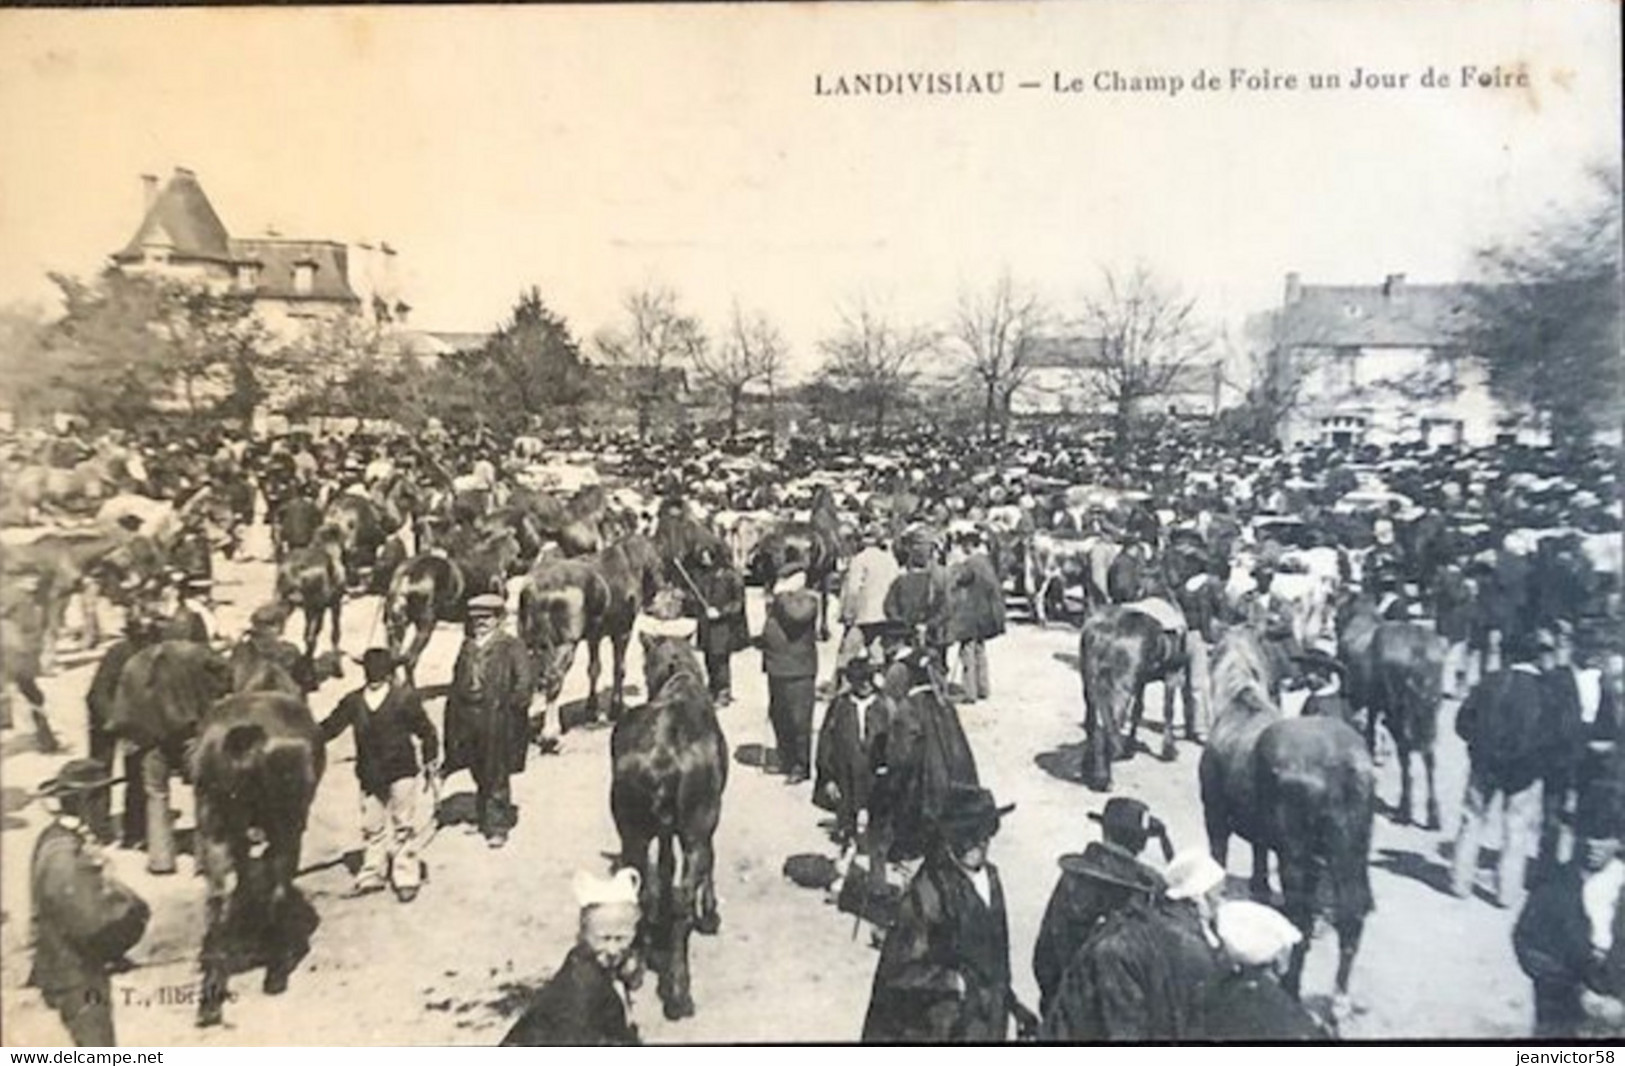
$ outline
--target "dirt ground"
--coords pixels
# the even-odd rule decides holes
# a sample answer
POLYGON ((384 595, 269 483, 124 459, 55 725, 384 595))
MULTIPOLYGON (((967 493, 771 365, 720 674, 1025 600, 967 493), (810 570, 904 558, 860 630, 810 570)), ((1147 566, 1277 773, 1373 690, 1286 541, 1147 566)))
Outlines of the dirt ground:
MULTIPOLYGON (((150 878, 139 853, 109 850, 111 867, 154 904, 154 918, 128 972, 114 978, 115 1019, 121 1043, 130 1046, 493 1044, 570 947, 576 926, 569 878, 576 869, 605 870, 618 845, 609 812, 609 730, 572 730, 560 755, 533 758, 513 787, 521 818, 507 849, 495 853, 458 825, 441 830, 425 854, 430 878, 417 902, 404 906, 386 893, 346 899, 351 879, 344 860, 359 847, 358 796, 349 737, 334 743, 305 840, 300 888, 321 919, 309 953, 282 997, 263 996, 258 971, 237 976, 224 1027, 198 1031, 193 1024, 205 887, 185 857, 178 877, 150 878)), ((693 941, 694 1018, 670 1024, 661 1015, 651 982, 634 998, 633 1017, 650 1042, 845 1041, 858 1038, 877 956, 868 934, 815 891, 797 887, 780 874, 786 856, 833 852, 805 784, 793 788, 736 758, 730 769, 717 848, 722 931, 693 941)), ((1445 836, 1378 819, 1372 855, 1375 904, 1351 983, 1356 1014, 1342 1028, 1345 1038, 1515 1038, 1528 1034, 1531 995, 1509 947, 1513 912, 1447 895, 1445 836)), ((994 698, 961 712, 984 779, 1000 800, 1018 804, 992 848, 1006 887, 1016 988, 1025 1001, 1036 1002, 1030 954, 1061 852, 1081 850, 1098 829, 1086 816, 1105 800, 1058 774, 1082 738, 1075 630, 1017 623, 989 648, 994 698)), ((29 732, 14 729, 0 743, 4 819, 0 842, 0 1015, 7 1045, 63 1044, 67 1034, 25 982, 28 962, 28 856, 46 814, 26 796, 62 762, 35 754, 29 732)), ((1142 755, 1119 768, 1118 791, 1147 801, 1180 847, 1203 843, 1195 745, 1182 744, 1173 764, 1142 755)), ((772 742, 758 657, 748 651, 735 658, 735 704, 720 713, 731 751, 772 742)), ((52 719, 80 755, 85 750, 83 697, 95 658, 69 652, 60 671, 44 683, 52 719)), ((217 574, 220 622, 234 634, 271 591, 272 567, 262 559, 222 565, 217 574)), ((1466 755, 1450 728, 1448 706, 1441 727, 1439 786, 1447 833, 1456 828, 1466 755)), ((437 722, 459 637, 449 625, 436 633, 419 674, 437 722)), ((1336 936, 1323 926, 1311 952, 1304 994, 1317 1003, 1331 992, 1336 936)), ((354 655, 376 638, 377 599, 368 597, 348 605, 342 645, 354 655)), ((313 696, 318 716, 359 681, 354 666, 313 696)), ((1243 895, 1252 851, 1231 847, 1231 891, 1243 895)), ((1397 799, 1399 771, 1392 760, 1380 770, 1380 797, 1397 799)), ((635 641, 627 677, 633 703, 641 698, 641 668, 635 641)), ((584 654, 565 689, 567 701, 586 693, 584 654)), ((447 781, 446 800, 473 790, 465 773, 447 781)), ((190 801, 180 787, 183 827, 190 824, 190 801)), ((829 644, 821 652, 826 673, 835 651, 829 644)))

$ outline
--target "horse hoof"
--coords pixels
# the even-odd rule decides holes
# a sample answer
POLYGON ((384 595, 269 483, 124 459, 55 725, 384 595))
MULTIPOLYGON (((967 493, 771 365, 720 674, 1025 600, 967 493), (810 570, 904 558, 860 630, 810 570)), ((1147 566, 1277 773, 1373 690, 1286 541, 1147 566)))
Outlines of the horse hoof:
POLYGON ((706 914, 701 914, 696 921, 695 928, 698 933, 708 936, 715 936, 720 930, 720 915, 713 912, 706 914))
POLYGON ((1162 749, 1160 756, 1160 761, 1165 762, 1172 762, 1177 761, 1178 755, 1177 749, 1171 746, 1167 746, 1162 749))
POLYGON ((197 1028, 206 1028, 220 1025, 223 1021, 223 1014, 219 1007, 201 1008, 196 1021, 197 1028))
POLYGON ((263 992, 268 995, 279 995, 287 991, 290 977, 284 973, 268 971, 264 979, 263 992))
POLYGON ((668 1021, 678 1021, 693 1015, 695 1011, 692 999, 685 996, 680 999, 663 1004, 663 1014, 668 1021))
POLYGON ((1099 793, 1110 793, 1112 785, 1110 779, 1087 777, 1083 780, 1083 784, 1091 791, 1099 793))
POLYGON ((1393 813, 1392 820, 1395 825, 1408 826, 1412 824, 1412 819, 1409 813, 1404 811, 1397 811, 1393 813))

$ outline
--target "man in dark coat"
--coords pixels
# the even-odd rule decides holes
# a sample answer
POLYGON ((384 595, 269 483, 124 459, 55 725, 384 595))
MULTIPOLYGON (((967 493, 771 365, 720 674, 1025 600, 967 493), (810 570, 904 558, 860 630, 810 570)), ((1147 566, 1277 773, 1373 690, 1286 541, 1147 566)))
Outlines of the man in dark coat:
POLYGON ((842 845, 856 837, 860 813, 868 810, 878 767, 877 760, 894 716, 893 700, 876 686, 874 664, 864 655, 848 662, 842 672, 847 685, 830 703, 820 729, 816 757, 816 775, 813 804, 835 815, 834 839, 842 845))
POLYGON ((35 952, 28 984, 40 989, 47 1003, 58 1012, 77 1046, 116 1046, 109 972, 143 936, 151 913, 147 904, 128 887, 106 874, 89 824, 93 797, 113 784, 105 768, 94 759, 75 759, 41 789, 59 805, 52 823, 43 830, 34 850, 31 869, 35 952))
POLYGON ((955 708, 948 698, 934 651, 912 644, 901 650, 899 659, 888 666, 880 688, 894 701, 890 726, 876 747, 877 778, 870 802, 870 824, 881 853, 894 863, 922 857, 929 852, 935 822, 954 788, 979 785, 977 762, 955 708))
POLYGON ((1168 846, 1166 829, 1140 801, 1123 797, 1109 798, 1103 812, 1090 812, 1089 817, 1102 825, 1102 841, 1089 843, 1082 854, 1065 854, 1058 860, 1062 872, 1047 905, 1033 953, 1033 970, 1040 992, 1040 1012, 1045 1013, 1066 969, 1079 948, 1111 914, 1138 898, 1155 898, 1165 887, 1161 876, 1138 860, 1151 836, 1161 839, 1166 857, 1168 846))
POLYGON ((1183 1041, 1201 1037, 1206 989, 1220 971, 1211 939, 1210 919, 1224 884, 1224 873, 1202 848, 1181 854, 1169 865, 1168 886, 1160 900, 1135 899, 1111 915, 1073 957, 1044 1016, 1040 1037, 1048 1041, 1099 1041, 1122 1042, 1183 1041))
POLYGON ((739 572, 719 558, 712 547, 701 547, 696 556, 695 589, 704 600, 696 606, 698 611, 697 642, 705 662, 709 689, 718 708, 732 704, 731 660, 734 653, 748 647, 750 642, 745 607, 745 586, 739 572))
POLYGON ((1541 820, 1536 866, 1541 873, 1554 869, 1558 863, 1560 845, 1570 800, 1578 781, 1579 769, 1586 750, 1586 725, 1582 712, 1579 681, 1573 660, 1572 627, 1560 621, 1551 628, 1540 632, 1543 704, 1552 736, 1549 756, 1542 782, 1541 820))
POLYGON ((1485 676, 1458 710, 1455 731, 1467 743, 1470 767, 1452 873, 1452 892, 1461 898, 1469 895, 1477 869, 1479 832, 1497 799, 1504 805, 1502 846, 1496 900, 1504 908, 1517 901, 1524 888, 1525 865, 1532 852, 1540 816, 1539 783, 1549 765, 1555 742, 1544 706, 1545 690, 1535 659, 1536 649, 1532 633, 1508 639, 1506 654, 1513 665, 1485 676))
POLYGON ((903 539, 907 569, 894 579, 884 601, 883 609, 888 622, 901 622, 913 628, 916 642, 931 651, 940 669, 946 671, 947 630, 950 612, 948 571, 935 559, 935 546, 928 535, 918 531, 903 539))
POLYGON ((522 642, 500 628, 505 606, 502 596, 484 593, 469 600, 467 634, 456 661, 445 709, 446 759, 441 771, 443 777, 465 768, 470 771, 476 785, 476 826, 491 848, 503 848, 518 815, 511 801, 509 777, 525 768, 528 737, 528 710, 534 688, 529 660, 522 642))
MULTIPOLYGON (((89 756, 101 763, 111 774, 119 739, 111 729, 119 680, 124 667, 140 650, 158 642, 158 625, 140 604, 129 607, 126 618, 124 638, 109 647, 96 667, 86 694, 89 756)), ((125 751, 125 802, 119 837, 124 848, 142 847, 145 837, 145 796, 140 784, 139 752, 133 746, 125 751)))
POLYGON ((574 885, 581 911, 578 939, 556 972, 536 995, 502 1041, 502 1046, 610 1045, 622 1046, 639 1044, 636 1027, 628 1023, 625 981, 634 971, 632 948, 639 918, 637 873, 629 868, 606 880, 578 874, 574 885))
POLYGON ((418 778, 420 767, 414 737, 431 774, 438 768, 439 739, 414 686, 394 683, 395 658, 386 648, 369 648, 361 658, 365 685, 347 694, 319 725, 326 743, 353 729, 355 736, 355 772, 361 791, 361 813, 364 853, 354 886, 357 895, 381 889, 389 882, 402 902, 412 902, 421 884, 418 832, 421 823, 417 809, 422 790, 418 778))
POLYGON ((798 785, 810 777, 812 757, 812 719, 816 697, 818 596, 805 588, 805 564, 799 559, 793 558, 783 563, 768 606, 760 640, 769 693, 768 715, 775 735, 778 767, 786 776, 786 784, 798 785))
POLYGON ((1533 1035, 1538 1039, 1576 1039, 1587 1022, 1585 991, 1618 999, 1625 996, 1625 868, 1620 857, 1621 813, 1624 779, 1617 776, 1582 793, 1576 819, 1578 836, 1575 859, 1539 883, 1530 894, 1513 930, 1513 947, 1520 966, 1533 982, 1535 1019, 1533 1035))
POLYGON ((895 925, 888 931, 878 964, 862 1034, 864 1043, 979 1043, 1004 1041, 1011 1015, 1025 1035, 1035 1028, 1037 1019, 1015 999, 1011 986, 1005 900, 997 869, 986 859, 989 845, 1010 805, 1000 808, 987 790, 973 787, 954 789, 936 823, 937 840, 923 865, 905 890, 895 925))
POLYGON ((946 643, 959 646, 963 692, 967 703, 990 697, 986 642, 1003 634, 1007 625, 1002 585, 979 531, 966 535, 965 542, 970 553, 950 570, 946 643))

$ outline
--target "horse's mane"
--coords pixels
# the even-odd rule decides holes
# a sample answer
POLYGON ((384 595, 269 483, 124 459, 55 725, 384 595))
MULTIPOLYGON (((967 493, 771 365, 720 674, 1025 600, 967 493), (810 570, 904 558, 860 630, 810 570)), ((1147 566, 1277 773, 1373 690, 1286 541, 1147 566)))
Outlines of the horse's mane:
POLYGON ((1250 627, 1237 625, 1227 628, 1222 635, 1213 659, 1211 678, 1215 722, 1234 708, 1251 713, 1265 712, 1277 715, 1279 711, 1270 695, 1272 671, 1261 643, 1250 627))

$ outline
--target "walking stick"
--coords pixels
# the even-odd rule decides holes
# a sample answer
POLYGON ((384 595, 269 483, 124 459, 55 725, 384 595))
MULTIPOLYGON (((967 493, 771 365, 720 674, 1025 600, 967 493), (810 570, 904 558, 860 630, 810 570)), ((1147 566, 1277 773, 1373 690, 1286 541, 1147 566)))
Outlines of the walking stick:
POLYGON ((679 558, 673 558, 673 565, 701 606, 708 615, 712 609, 708 602, 688 573, 679 558))

